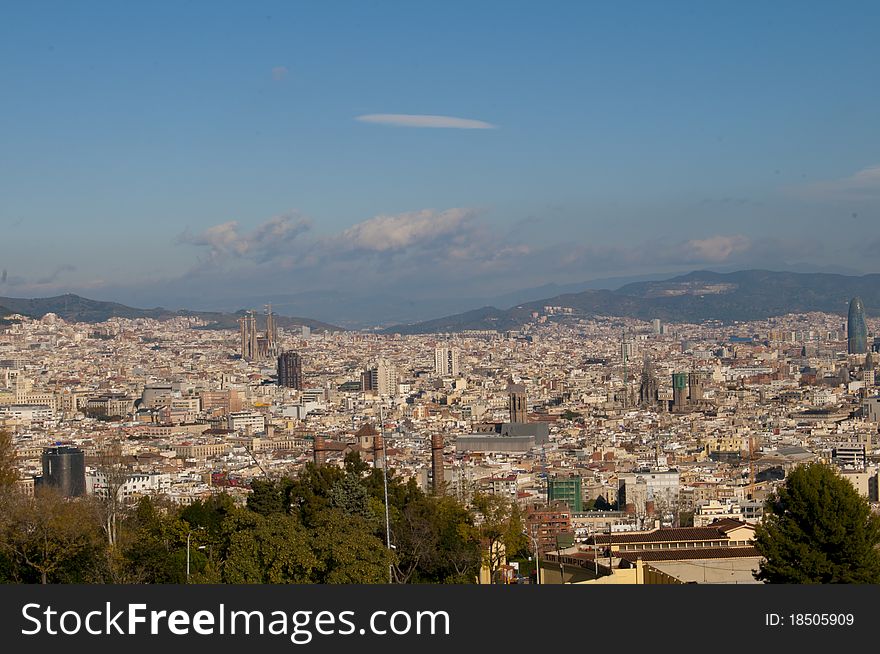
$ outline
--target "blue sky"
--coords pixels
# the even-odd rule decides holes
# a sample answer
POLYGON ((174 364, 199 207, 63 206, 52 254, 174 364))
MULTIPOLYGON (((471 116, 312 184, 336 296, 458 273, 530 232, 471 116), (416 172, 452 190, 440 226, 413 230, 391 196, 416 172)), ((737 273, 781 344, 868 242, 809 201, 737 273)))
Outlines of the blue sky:
POLYGON ((265 294, 327 289, 412 294, 498 293, 551 282, 568 283, 600 277, 709 268, 813 266, 877 272, 880 214, 880 5, 874 2, 557 2, 348 2, 3 3, 0 13, 0 266, 7 271, 0 295, 35 296, 69 291, 134 303, 179 306, 195 298, 209 304, 258 289, 265 294), (416 126, 438 122, 423 115, 486 122, 486 129, 416 126), (358 119, 387 114, 409 118, 358 119))

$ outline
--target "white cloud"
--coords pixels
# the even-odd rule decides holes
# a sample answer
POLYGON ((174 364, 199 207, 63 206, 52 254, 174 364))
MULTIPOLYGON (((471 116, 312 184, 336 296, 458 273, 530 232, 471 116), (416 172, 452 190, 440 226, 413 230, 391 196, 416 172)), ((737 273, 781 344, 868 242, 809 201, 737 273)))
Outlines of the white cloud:
POLYGON ((238 221, 230 221, 209 227, 199 234, 193 235, 187 231, 180 235, 179 241, 185 243, 209 248, 210 261, 215 262, 223 258, 246 258, 261 262, 268 261, 283 253, 299 235, 309 230, 311 226, 307 219, 294 215, 283 215, 271 218, 248 233, 241 231, 238 221))
POLYGON ((405 127, 436 128, 472 129, 493 129, 497 126, 483 121, 448 116, 434 115, 390 114, 370 114, 357 116, 356 120, 363 122, 405 127))
POLYGON ((606 272, 610 271, 641 270, 645 266, 694 265, 728 263, 753 254, 753 245, 750 239, 743 235, 716 235, 701 239, 694 239, 672 243, 652 242, 645 242, 629 246, 613 245, 584 245, 560 244, 555 259, 546 261, 545 265, 566 269, 596 270, 606 272))
POLYGON ((880 164, 864 168, 848 177, 834 180, 818 181, 798 188, 802 191, 806 191, 807 195, 831 196, 837 197, 844 196, 854 199, 860 198, 880 196, 880 164))
POLYGON ((687 240, 681 247, 681 257, 683 263, 720 263, 726 261, 734 255, 747 251, 752 246, 749 238, 743 235, 718 235, 703 239, 687 240))
POLYGON ((428 209, 388 216, 384 215, 377 216, 357 224, 343 231, 337 240, 350 248, 378 252, 399 251, 415 245, 425 245, 444 237, 454 237, 462 232, 468 221, 476 215, 472 209, 454 208, 439 212, 428 209))

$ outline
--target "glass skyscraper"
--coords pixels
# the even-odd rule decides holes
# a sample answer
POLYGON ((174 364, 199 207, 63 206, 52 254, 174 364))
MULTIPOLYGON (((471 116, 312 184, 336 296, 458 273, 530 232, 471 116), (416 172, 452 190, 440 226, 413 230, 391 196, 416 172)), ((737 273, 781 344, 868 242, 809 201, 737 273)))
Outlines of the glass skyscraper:
POLYGON ((867 329, 865 319, 864 307, 862 301, 859 297, 854 297, 850 302, 849 307, 847 327, 848 345, 848 354, 862 354, 866 353, 868 349, 867 342, 867 329))

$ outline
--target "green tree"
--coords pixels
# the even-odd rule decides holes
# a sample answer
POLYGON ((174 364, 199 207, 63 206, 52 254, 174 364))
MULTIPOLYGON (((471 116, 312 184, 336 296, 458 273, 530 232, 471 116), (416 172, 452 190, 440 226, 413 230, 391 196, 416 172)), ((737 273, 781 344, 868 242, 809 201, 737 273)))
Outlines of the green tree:
POLYGON ((525 548, 527 544, 521 512, 516 504, 504 496, 491 494, 476 494, 471 502, 478 516, 477 524, 479 536, 483 547, 483 564, 488 570, 490 579, 494 580, 497 572, 508 556, 513 556, 525 548))
POLYGON ((222 539, 224 522, 227 516, 237 511, 234 501, 231 496, 225 493, 221 493, 202 500, 198 500, 180 510, 180 517, 192 527, 205 530, 205 536, 214 539, 222 539))
POLYGON ((306 583, 312 580, 313 572, 319 562, 311 550, 308 534, 294 517, 288 516, 275 516, 267 518, 252 512, 239 511, 230 515, 224 523, 224 529, 230 537, 222 566, 222 578, 224 582, 236 584, 252 583, 265 584, 306 583))
POLYGON ((766 504, 764 521, 756 528, 756 546, 763 557, 756 579, 770 583, 797 583, 804 584, 827 583, 880 583, 880 517, 872 514, 867 501, 860 497, 852 485, 828 465, 815 463, 793 469, 784 483, 766 504))
POLYGON ((397 551, 393 570, 395 583, 408 583, 418 571, 425 580, 433 580, 429 572, 433 557, 436 553, 439 539, 438 522, 434 505, 427 497, 423 496, 416 501, 411 502, 395 513, 395 517, 392 523, 392 539, 397 551))
POLYGON ((442 497, 430 500, 435 504, 434 521, 437 531, 436 548, 429 559, 430 567, 434 575, 434 580, 440 583, 474 583, 481 563, 481 548, 478 530, 474 525, 474 515, 452 497, 442 497))
POLYGON ((298 517, 302 524, 309 527, 313 524, 317 515, 330 507, 330 494, 333 487, 343 479, 347 473, 334 466, 319 466, 309 463, 300 472, 296 479, 282 481, 284 485, 284 499, 289 513, 298 517))
POLYGON ((349 473, 333 485, 328 493, 329 505, 340 510, 349 515, 362 517, 368 524, 373 524, 377 518, 370 505, 370 494, 358 475, 349 473))
POLYGON ((21 497, 13 499, 4 507, 5 514, 0 545, 9 561, 13 564, 12 577, 18 582, 57 583, 83 583, 93 580, 89 574, 98 567, 103 538, 92 509, 83 502, 69 502, 51 489, 39 489, 34 497, 21 497))
POLYGON ((319 562, 314 581, 318 583, 331 584, 365 584, 388 583, 389 567, 392 562, 392 557, 382 541, 372 534, 369 526, 363 519, 356 516, 349 516, 336 509, 328 509, 314 516, 312 531, 312 549, 319 562))
POLYGON ((5 494, 12 490, 18 478, 18 471, 15 463, 16 457, 12 435, 9 431, 0 430, 0 494, 5 494))
POLYGON ((247 499, 247 509, 264 516, 280 513, 286 513, 290 507, 286 503, 286 486, 290 485, 274 480, 253 480, 251 484, 251 492, 247 499))
MULTIPOLYGON (((180 508, 151 498, 142 498, 131 515, 124 521, 125 543, 122 552, 127 564, 129 575, 143 583, 186 583, 186 540, 192 526, 180 518, 180 508)), ((195 569, 200 571, 206 559, 198 549, 202 532, 198 530, 193 532, 191 541, 191 565, 195 562, 195 569)))

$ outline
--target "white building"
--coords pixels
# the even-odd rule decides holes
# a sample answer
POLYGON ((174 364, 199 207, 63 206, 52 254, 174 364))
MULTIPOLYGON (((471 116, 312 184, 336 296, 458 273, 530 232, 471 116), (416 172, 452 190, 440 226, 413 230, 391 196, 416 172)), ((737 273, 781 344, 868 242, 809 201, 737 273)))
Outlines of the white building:
POLYGON ((265 418, 262 414, 249 412, 238 412, 229 414, 228 419, 228 428, 232 430, 247 433, 259 433, 265 431, 265 418))
POLYGON ((13 404, 0 406, 0 418, 6 419, 18 422, 27 422, 52 419, 53 414, 53 408, 43 405, 31 405, 13 404))
POLYGON ((738 502, 727 502, 723 503, 715 499, 699 501, 694 508, 693 527, 702 527, 707 526, 716 520, 729 518, 743 521, 743 513, 742 508, 738 502))
POLYGON ((379 359, 376 369, 377 373, 377 391, 380 396, 391 396, 395 395, 397 388, 397 375, 395 366, 386 359, 379 359))
POLYGON ((666 513, 674 510, 678 503, 680 487, 680 473, 675 470, 649 470, 645 469, 627 473, 621 473, 618 477, 618 493, 626 504, 634 504, 637 511, 641 511, 648 502, 652 502, 656 510, 660 510, 666 513))
MULTIPOLYGON (((136 473, 129 475, 117 491, 118 499, 123 501, 147 495, 166 493, 171 489, 171 475, 159 473, 136 473)), ((86 492, 100 497, 107 497, 108 489, 106 474, 102 471, 90 469, 86 473, 86 492)))
POLYGON ((434 368, 435 372, 438 376, 448 376, 457 377, 459 373, 459 351, 457 347, 437 346, 435 350, 434 368))

